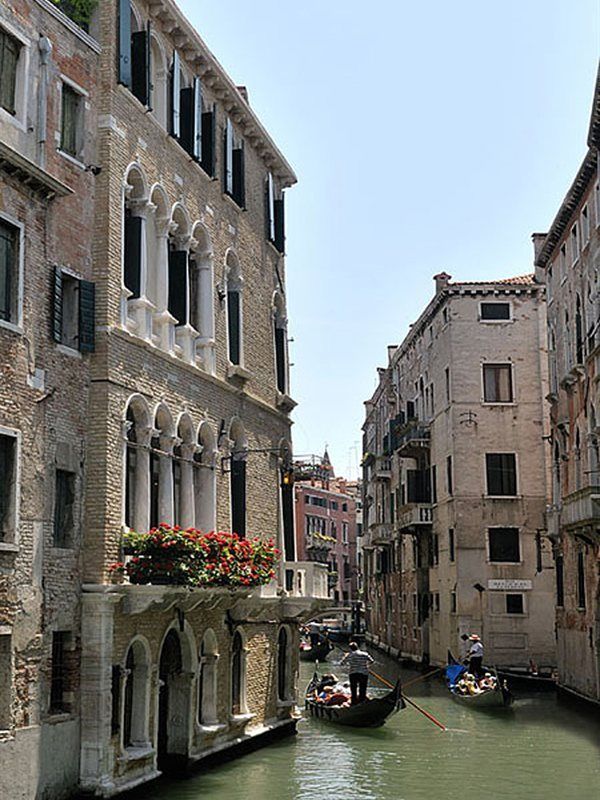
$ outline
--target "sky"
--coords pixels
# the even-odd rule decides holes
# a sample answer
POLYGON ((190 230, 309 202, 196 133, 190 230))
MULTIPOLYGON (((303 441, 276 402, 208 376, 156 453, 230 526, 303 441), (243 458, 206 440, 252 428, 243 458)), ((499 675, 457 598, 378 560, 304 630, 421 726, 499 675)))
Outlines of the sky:
POLYGON ((365 403, 376 387, 376 367, 387 365, 386 345, 399 343, 433 293, 432 275, 444 269, 456 280, 493 279, 532 272, 531 232, 547 230, 583 158, 600 49, 600 0, 504 0, 494 3, 480 1, 346 0, 287 2, 280 0, 178 0, 182 9, 235 82, 247 86, 252 107, 295 170, 299 181, 286 195, 286 261, 292 395, 299 405, 292 417, 295 454, 322 453, 326 443, 337 474, 357 477, 365 403))

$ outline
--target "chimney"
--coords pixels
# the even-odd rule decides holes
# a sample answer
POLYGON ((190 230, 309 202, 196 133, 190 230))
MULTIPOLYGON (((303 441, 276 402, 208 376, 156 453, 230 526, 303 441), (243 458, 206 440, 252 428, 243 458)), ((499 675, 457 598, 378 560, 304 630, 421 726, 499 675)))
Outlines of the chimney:
POLYGON ((531 237, 532 239, 534 250, 534 259, 535 281, 538 283, 545 283, 545 268, 537 264, 538 259, 547 237, 547 233, 533 233, 531 237))
POLYGON ((247 104, 249 104, 249 100, 248 91, 246 86, 237 86, 236 88, 247 104))
POLYGON ((435 287, 436 295, 442 291, 447 288, 448 284, 452 277, 452 276, 445 272, 442 272, 433 276, 435 283, 435 287))

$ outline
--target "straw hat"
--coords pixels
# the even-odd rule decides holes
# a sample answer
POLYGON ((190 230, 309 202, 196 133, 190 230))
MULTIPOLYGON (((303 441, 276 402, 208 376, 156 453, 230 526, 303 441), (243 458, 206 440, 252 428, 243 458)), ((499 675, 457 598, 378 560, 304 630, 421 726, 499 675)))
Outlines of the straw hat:
POLYGON ((469 636, 469 640, 476 641, 480 641, 480 636, 477 634, 472 634, 469 636))

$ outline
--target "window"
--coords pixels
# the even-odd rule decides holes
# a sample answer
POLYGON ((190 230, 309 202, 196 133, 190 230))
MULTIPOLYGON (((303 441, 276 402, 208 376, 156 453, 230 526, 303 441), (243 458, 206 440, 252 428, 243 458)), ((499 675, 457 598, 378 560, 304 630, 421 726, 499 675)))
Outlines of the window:
POLYGON ((79 158, 81 154, 83 134, 83 99, 82 95, 67 84, 63 82, 62 86, 61 111, 61 132, 60 149, 65 153, 75 158, 79 158))
POLYGON ((484 403, 513 403, 512 369, 511 364, 483 364, 484 403))
POLYGON ((238 262, 231 254, 228 258, 226 288, 227 327, 228 335, 228 354, 230 363, 234 365, 242 365, 242 280, 238 262))
POLYGON ((231 707, 233 715, 239 715, 245 713, 245 699, 244 695, 245 683, 245 654, 242 637, 239 631, 236 631, 233 637, 231 661, 231 707))
POLYGON ((455 530, 452 528, 448 530, 448 539, 449 559, 450 563, 455 561, 455 530))
POLYGON ((285 249, 285 230, 284 207, 284 198, 283 194, 277 199, 272 173, 268 173, 266 181, 266 197, 265 201, 266 215, 266 227, 267 239, 274 245, 278 252, 283 253, 285 249))
POLYGON ((149 745, 147 724, 148 688, 149 667, 147 653, 140 640, 132 643, 128 650, 125 665, 126 675, 124 688, 123 707, 123 747, 128 748, 146 747, 149 745))
POLYGON ((571 257, 573 262, 577 261, 579 254, 579 240, 578 227, 576 223, 571 230, 571 257))
POLYGON ((289 688, 289 669, 290 665, 288 637, 287 630, 283 627, 279 630, 278 641, 278 654, 277 658, 278 676, 278 700, 283 701, 288 700, 289 688))
POLYGON ((343 512, 347 512, 348 510, 348 504, 349 503, 346 502, 342 503, 342 510, 343 512))
POLYGON ((17 480, 17 437, 13 435, 0 434, 0 541, 8 542, 13 541, 16 537, 17 480))
POLYGON ((563 555, 556 556, 556 604, 559 608, 564 606, 564 566, 563 555))
POLYGON ((149 22, 145 30, 132 31, 135 20, 132 15, 130 0, 119 0, 119 82, 128 87, 137 99, 144 105, 149 107, 151 103, 151 50, 150 46, 151 36, 151 26, 149 22))
POLYGON ((16 91, 18 64, 21 45, 19 41, 5 31, 0 29, 0 107, 12 115, 16 115, 16 91))
POLYGON ((434 567, 438 566, 439 562, 439 534, 432 534, 430 542, 430 566, 434 567))
POLYGON ((566 277, 567 261, 567 257, 566 244, 562 244, 560 250, 560 275, 561 283, 566 277))
POLYGON ((287 360, 286 356, 287 346, 287 324, 282 297, 278 294, 275 303, 273 320, 274 324, 275 374, 276 372, 276 383, 278 391, 282 394, 286 394, 287 390, 287 360))
POLYGON ((516 456, 514 453, 486 453, 487 492, 488 496, 509 496, 513 497, 517 495, 516 456))
POLYGON ((66 658, 67 644, 70 639, 70 633, 63 631, 53 631, 52 638, 51 675, 49 713, 63 713, 68 712, 69 708, 65 700, 65 694, 67 686, 67 667, 66 658))
POLYGON ((523 594, 518 594, 508 593, 505 595, 506 609, 506 614, 525 614, 524 603, 524 598, 523 594))
POLYGON ((450 594, 450 599, 451 613, 457 613, 457 596, 456 591, 452 591, 450 594))
POLYGON ((11 705, 12 693, 12 645, 11 634, 0 634, 0 730, 10 730, 12 723, 11 705))
POLYGON ((586 609, 586 593, 585 570, 585 562, 584 553, 581 549, 577 555, 577 607, 580 609, 586 609))
POLYGON ((496 563, 519 563, 521 559, 520 552, 520 537, 518 528, 488 528, 489 561, 496 563))
POLYGON ((588 208, 587 204, 582 208, 581 219, 581 224, 582 244, 585 245, 589 241, 590 235, 590 220, 588 208))
POLYGON ((446 471, 447 491, 449 496, 453 496, 453 470, 452 457, 450 454, 446 459, 446 471))
POLYGON ((480 306, 480 319, 484 321, 499 321, 510 320, 511 316, 510 311, 510 303, 506 302, 482 302, 480 306))
POLYGON ((19 313, 18 308, 19 282, 20 234, 19 229, 0 218, 0 320, 11 323, 18 324, 19 313))
POLYGON ((349 536, 348 534, 349 530, 348 523, 346 522, 342 522, 342 543, 344 544, 348 544, 349 540, 349 536))
POLYGON ((54 274, 53 297, 53 337, 56 342, 70 348, 84 352, 93 352, 95 348, 95 284, 72 276, 59 267, 55 267, 54 274))
POLYGON ((54 547, 66 548, 72 546, 75 530, 75 491, 76 477, 75 473, 57 469, 55 475, 55 497, 53 543, 54 547))
POLYGON ((451 393, 450 372, 450 368, 446 366, 445 371, 445 386, 446 402, 450 404, 451 398, 451 393))
POLYGON ((224 133, 224 190, 241 208, 245 208, 245 193, 244 142, 237 144, 234 134, 233 126, 229 117, 226 122, 224 133))

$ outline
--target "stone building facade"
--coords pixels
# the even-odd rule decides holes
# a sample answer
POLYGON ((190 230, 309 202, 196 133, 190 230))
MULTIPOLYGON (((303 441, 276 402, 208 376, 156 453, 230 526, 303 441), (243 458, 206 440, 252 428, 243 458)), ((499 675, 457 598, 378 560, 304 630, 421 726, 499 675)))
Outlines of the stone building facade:
MULTIPOLYGON (((11 258, 10 284, 3 282, 0 332, 3 378, 0 394, 1 585, 0 795, 19 798, 68 796, 78 788, 97 796, 111 796, 155 777, 161 771, 294 729, 297 622, 313 605, 313 593, 325 595, 325 567, 311 564, 300 591, 294 541, 293 502, 284 480, 291 458, 287 354, 283 192, 296 178, 249 105, 246 91, 234 85, 172 0, 99 2, 89 20, 73 22, 73 4, 34 0, 12 0, 0 8, 0 36, 14 70, 15 104, 0 109, 2 269, 11 258), (284 553, 276 584, 250 592, 114 584, 109 567, 122 558, 123 531, 146 530, 160 522, 274 538, 284 553), (17 776, 9 765, 30 764, 17 776)), ((3 105, 8 95, 3 71, 0 85, 3 105)))
POLYGON ((559 686, 596 704, 600 702, 600 441, 598 384, 600 297, 600 199, 599 160, 600 136, 600 76, 596 85, 588 139, 588 152, 547 234, 534 234, 537 266, 545 270, 548 299, 548 336, 550 384, 552 475, 548 521, 548 530, 555 545, 556 583, 556 619, 559 686))
POLYGON ((328 585, 330 598, 336 603, 346 604, 357 599, 358 581, 356 493, 344 478, 336 478, 327 453, 322 459, 313 456, 313 460, 295 464, 295 521, 297 557, 301 561, 326 564, 328 568, 328 585))
POLYGON ((546 466, 544 438, 547 426, 543 397, 546 384, 545 321, 544 287, 531 276, 492 282, 454 283, 444 272, 436 277, 436 294, 400 345, 388 348, 388 366, 379 370, 379 385, 366 406, 364 433, 364 531, 363 552, 367 630, 378 644, 407 659, 445 664, 448 648, 457 655, 463 652, 462 634, 476 632, 483 637, 489 662, 508 667, 527 668, 531 659, 541 668, 555 664, 552 608, 554 571, 550 542, 545 538, 546 466))

